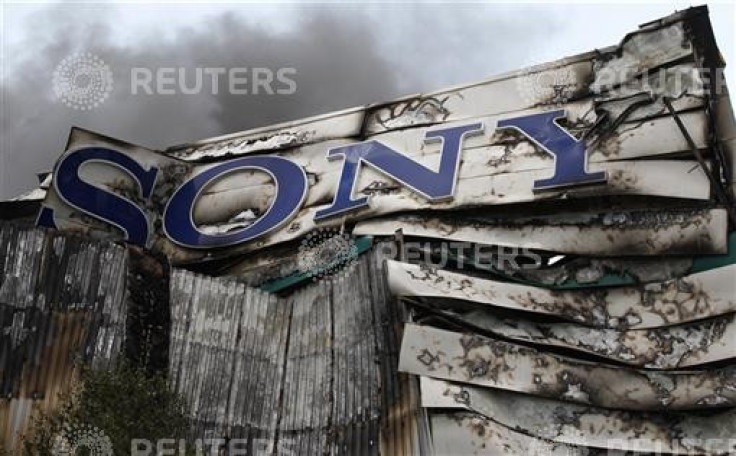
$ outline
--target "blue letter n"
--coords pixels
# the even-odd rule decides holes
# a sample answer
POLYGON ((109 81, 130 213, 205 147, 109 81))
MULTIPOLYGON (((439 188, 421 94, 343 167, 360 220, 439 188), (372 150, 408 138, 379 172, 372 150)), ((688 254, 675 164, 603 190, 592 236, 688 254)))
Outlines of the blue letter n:
POLYGON ((434 171, 376 140, 339 147, 328 151, 328 159, 333 160, 344 156, 343 167, 332 205, 316 212, 315 220, 320 220, 368 205, 368 196, 353 199, 353 191, 357 182, 360 163, 364 162, 379 171, 398 181, 433 202, 441 201, 453 196, 455 187, 462 139, 467 134, 483 132, 482 122, 466 125, 431 131, 426 134, 425 141, 442 140, 442 147, 439 170, 434 171))

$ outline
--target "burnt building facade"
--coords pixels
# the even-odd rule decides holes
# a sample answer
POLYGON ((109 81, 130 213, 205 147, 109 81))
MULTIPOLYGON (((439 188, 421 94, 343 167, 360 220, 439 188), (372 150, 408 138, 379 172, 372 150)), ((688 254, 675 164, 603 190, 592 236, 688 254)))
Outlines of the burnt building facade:
POLYGON ((736 126, 706 8, 692 8, 640 26, 617 45, 502 75, 483 82, 154 151, 76 128, 53 171, 32 194, 4 203, 0 238, 0 436, 8 449, 16 445, 34 412, 51 409, 83 363, 102 370, 123 356, 151 369, 164 370, 191 407, 191 436, 257 439, 264 454, 600 454, 612 450, 682 454, 726 454, 735 449, 736 221, 736 126))

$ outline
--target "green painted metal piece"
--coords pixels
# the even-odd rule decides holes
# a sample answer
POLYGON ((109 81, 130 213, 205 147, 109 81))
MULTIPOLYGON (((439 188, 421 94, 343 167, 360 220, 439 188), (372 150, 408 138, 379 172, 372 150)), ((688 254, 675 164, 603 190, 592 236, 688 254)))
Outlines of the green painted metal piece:
MULTIPOLYGON (((314 277, 316 271, 306 271, 297 273, 281 278, 269 281, 261 285, 259 288, 267 292, 276 293, 310 280, 314 277)), ((371 236, 366 236, 355 239, 356 255, 360 255, 369 250, 374 242, 371 236)), ((328 264, 319 270, 329 268, 332 264, 328 264)))

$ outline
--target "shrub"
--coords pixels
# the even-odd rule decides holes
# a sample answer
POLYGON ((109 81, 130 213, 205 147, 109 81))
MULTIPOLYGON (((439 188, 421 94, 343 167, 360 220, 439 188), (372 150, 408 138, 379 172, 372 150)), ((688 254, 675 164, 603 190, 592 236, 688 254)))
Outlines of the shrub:
POLYGON ((65 437, 70 445, 77 446, 77 454, 82 455, 91 453, 81 441, 73 441, 86 436, 107 436, 115 455, 129 455, 132 439, 145 439, 154 442, 160 439, 185 439, 188 428, 187 409, 184 399, 170 389, 167 379, 161 375, 149 375, 144 370, 124 365, 108 370, 84 369, 78 384, 73 387, 71 392, 62 398, 59 406, 55 411, 36 417, 22 443, 22 455, 51 456, 54 445, 59 445, 59 436, 65 437))

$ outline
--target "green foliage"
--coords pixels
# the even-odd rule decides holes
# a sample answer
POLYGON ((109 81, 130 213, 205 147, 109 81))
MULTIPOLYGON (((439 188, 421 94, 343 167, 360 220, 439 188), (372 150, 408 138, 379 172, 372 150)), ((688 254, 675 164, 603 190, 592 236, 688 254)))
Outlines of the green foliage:
MULTIPOLYGON (((35 419, 28 434, 23 439, 22 455, 51 456, 54 442, 61 435, 70 436, 69 429, 85 429, 96 428, 109 438, 115 455, 129 455, 132 439, 146 439, 155 443, 159 439, 184 439, 188 430, 187 409, 184 400, 170 389, 166 378, 160 375, 150 376, 144 370, 122 365, 111 370, 84 370, 80 383, 74 387, 71 393, 62 398, 60 406, 52 413, 39 416, 35 419)), ((86 449, 80 445, 78 453, 85 454, 86 449)), ((78 444, 70 439, 72 445, 78 444)))

